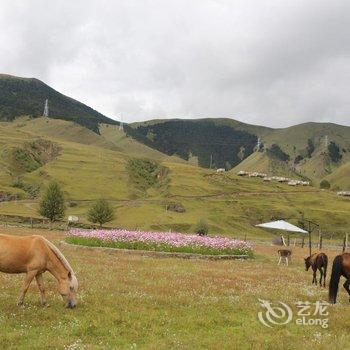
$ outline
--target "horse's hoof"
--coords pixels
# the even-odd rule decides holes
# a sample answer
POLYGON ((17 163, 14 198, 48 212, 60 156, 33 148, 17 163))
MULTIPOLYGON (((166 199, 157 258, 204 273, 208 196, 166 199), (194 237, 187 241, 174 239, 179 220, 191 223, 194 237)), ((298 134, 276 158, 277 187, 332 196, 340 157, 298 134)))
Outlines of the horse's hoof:
POLYGON ((17 304, 18 307, 24 308, 24 302, 23 301, 19 301, 17 304))

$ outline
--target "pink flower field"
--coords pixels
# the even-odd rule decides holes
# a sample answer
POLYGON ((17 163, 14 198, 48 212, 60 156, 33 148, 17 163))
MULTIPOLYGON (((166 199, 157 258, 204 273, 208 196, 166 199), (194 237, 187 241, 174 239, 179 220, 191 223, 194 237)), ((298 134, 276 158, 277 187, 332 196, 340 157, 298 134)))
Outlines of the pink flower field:
POLYGON ((196 252, 206 254, 252 254, 252 249, 250 243, 244 241, 223 237, 216 236, 212 237, 189 234, 165 232, 150 232, 122 230, 83 230, 77 229, 67 232, 67 238, 68 242, 72 243, 103 246, 108 246, 133 249, 141 249, 186 252, 196 252))

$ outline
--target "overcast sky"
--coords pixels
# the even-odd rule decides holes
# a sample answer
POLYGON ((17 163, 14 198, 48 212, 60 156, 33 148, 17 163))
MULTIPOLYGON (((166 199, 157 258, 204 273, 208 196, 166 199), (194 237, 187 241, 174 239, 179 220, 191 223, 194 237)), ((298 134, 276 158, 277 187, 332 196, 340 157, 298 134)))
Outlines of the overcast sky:
POLYGON ((127 122, 157 118, 171 118, 228 117, 251 123, 280 127, 308 121, 328 121, 350 125, 350 1, 278 0, 274 1, 254 0, 172 0, 78 1, 0 0, 0 72, 27 77, 37 77, 59 91, 83 102, 112 118, 119 119, 121 114, 127 122))

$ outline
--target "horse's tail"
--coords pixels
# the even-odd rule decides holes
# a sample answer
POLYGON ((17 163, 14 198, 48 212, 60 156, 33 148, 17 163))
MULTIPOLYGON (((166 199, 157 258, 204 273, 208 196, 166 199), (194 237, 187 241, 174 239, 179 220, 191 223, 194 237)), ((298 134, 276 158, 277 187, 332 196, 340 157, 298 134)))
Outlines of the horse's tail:
POLYGON ((337 296, 338 290, 338 286, 339 282, 342 272, 342 257, 343 256, 340 255, 336 256, 333 262, 331 277, 329 284, 329 302, 335 305, 337 296))

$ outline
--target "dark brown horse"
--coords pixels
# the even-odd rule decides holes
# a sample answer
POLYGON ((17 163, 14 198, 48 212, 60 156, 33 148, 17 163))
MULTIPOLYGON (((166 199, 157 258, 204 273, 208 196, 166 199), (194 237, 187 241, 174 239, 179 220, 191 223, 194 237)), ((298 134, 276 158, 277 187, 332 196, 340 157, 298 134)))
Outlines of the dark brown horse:
POLYGON ((341 276, 343 276, 347 279, 343 285, 350 297, 350 288, 349 290, 350 282, 350 253, 344 253, 339 255, 334 258, 332 269, 331 277, 329 285, 329 302, 335 305, 337 296, 338 290, 339 281, 341 276))
POLYGON ((320 278, 319 283, 321 287, 322 285, 322 276, 323 278, 323 285, 325 288, 326 272, 327 272, 328 258, 326 254, 322 253, 315 253, 310 256, 304 259, 305 261, 305 267, 307 272, 311 266, 312 267, 313 273, 313 277, 312 284, 316 284, 317 286, 317 280, 316 275, 318 269, 320 272, 320 278))

